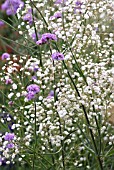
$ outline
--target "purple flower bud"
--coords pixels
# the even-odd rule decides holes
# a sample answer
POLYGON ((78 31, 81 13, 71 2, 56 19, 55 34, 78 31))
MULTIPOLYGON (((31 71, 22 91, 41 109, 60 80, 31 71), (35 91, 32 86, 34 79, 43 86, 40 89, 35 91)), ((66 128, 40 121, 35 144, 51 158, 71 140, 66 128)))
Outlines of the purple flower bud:
POLYGON ((37 77, 36 76, 32 76, 31 79, 32 80, 37 80, 37 77))
POLYGON ((55 60, 64 60, 64 55, 62 53, 56 52, 52 54, 52 59, 55 60))
POLYGON ((15 136, 14 133, 6 133, 4 137, 4 140, 9 141, 13 140, 15 136))
POLYGON ((50 96, 54 96, 54 91, 52 89, 49 94, 50 96))
POLYGON ((4 22, 2 21, 0 21, 0 26, 1 28, 4 24, 4 22))
POLYGON ((52 89, 47 97, 48 99, 52 99, 50 98, 54 97, 54 91, 52 89))
POLYGON ((9 101, 8 103, 11 107, 13 105, 13 101, 9 101))
POLYGON ((10 58, 10 54, 6 53, 3 53, 2 56, 2 60, 9 58, 10 58))
POLYGON ((12 82, 12 78, 11 80, 10 78, 6 80, 5 84, 12 84, 13 80, 12 82))
POLYGON ((32 15, 32 10, 30 8, 27 13, 23 16, 23 20, 26 21, 30 22, 28 23, 31 24, 32 24, 33 20, 32 15))

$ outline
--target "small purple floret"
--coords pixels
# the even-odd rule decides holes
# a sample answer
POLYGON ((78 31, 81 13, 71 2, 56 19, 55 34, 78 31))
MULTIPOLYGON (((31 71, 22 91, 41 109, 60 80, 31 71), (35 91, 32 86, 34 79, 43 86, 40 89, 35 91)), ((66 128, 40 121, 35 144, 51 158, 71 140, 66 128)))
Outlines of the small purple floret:
POLYGON ((52 59, 55 60, 64 60, 64 55, 62 53, 56 52, 52 54, 52 59))
POLYGON ((32 76, 31 79, 32 80, 37 80, 37 77, 36 76, 32 76))
POLYGON ((9 58, 10 58, 10 54, 6 53, 3 53, 2 56, 2 60, 9 58))
POLYGON ((4 22, 2 21, 0 21, 0 27, 4 26, 4 22))
POLYGON ((62 4, 64 1, 64 4, 67 0, 62 1, 64 0, 56 0, 55 3, 56 4, 62 4))
POLYGON ((4 137, 4 138, 6 141, 10 141, 14 139, 15 135, 12 133, 6 133, 4 137))
POLYGON ((51 15, 50 20, 52 20, 58 18, 62 18, 62 13, 61 12, 56 12, 52 17, 51 15))
POLYGON ((50 96, 54 96, 54 91, 52 89, 49 94, 50 96))
POLYGON ((11 107, 13 105, 13 101, 9 101, 8 103, 11 107))
POLYGON ((33 20, 32 15, 32 10, 30 8, 27 13, 23 16, 23 20, 26 21, 30 22, 28 23, 31 24, 32 24, 33 20))
POLYGON ((7 148, 12 149, 10 148, 14 148, 14 144, 12 143, 8 143, 6 147, 7 148))
POLYGON ((11 80, 10 78, 6 80, 5 84, 12 84, 13 83, 12 78, 11 80))
POLYGON ((26 96, 28 100, 34 99, 35 97, 35 93, 33 91, 29 91, 31 92, 28 92, 26 96))
POLYGON ((55 91, 51 90, 47 97, 48 99, 52 99, 50 98, 54 97, 54 92, 55 91))
POLYGON ((76 10, 80 11, 81 13, 81 6, 84 4, 80 1, 76 1, 75 5, 77 6, 74 8, 74 12, 76 12, 76 10))
MULTIPOLYGON (((37 33, 32 33, 31 38, 36 42, 37 41, 36 34, 37 33)), ((41 37, 39 33, 37 35, 39 40, 41 37)))

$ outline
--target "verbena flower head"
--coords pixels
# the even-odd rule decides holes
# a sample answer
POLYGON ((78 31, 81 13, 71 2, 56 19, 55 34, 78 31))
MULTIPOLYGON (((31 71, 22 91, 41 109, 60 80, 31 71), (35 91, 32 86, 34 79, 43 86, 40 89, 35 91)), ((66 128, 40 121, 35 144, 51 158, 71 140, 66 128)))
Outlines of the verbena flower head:
POLYGON ((81 11, 81 7, 83 3, 80 1, 76 1, 75 5, 76 5, 74 9, 75 13, 76 11, 77 9, 80 13, 81 11))
POLYGON ((32 84, 28 86, 27 89, 28 92, 26 96, 28 100, 34 99, 37 92, 38 93, 40 91, 40 87, 39 86, 35 84, 32 84))
POLYGON ((30 92, 38 93, 40 91, 40 87, 39 86, 35 84, 32 84, 27 87, 27 91, 30 92))
POLYGON ((2 56, 2 60, 9 58, 10 58, 10 54, 6 53, 3 53, 2 56))
POLYGON ((32 24, 33 20, 32 15, 32 10, 30 8, 27 13, 23 16, 23 20, 26 21, 30 22, 28 23, 31 24, 32 24))
POLYGON ((9 141, 13 140, 15 136, 14 133, 6 133, 4 137, 4 140, 9 141))
POLYGON ((61 12, 57 12, 52 16, 51 15, 50 20, 56 19, 57 18, 61 18, 62 17, 62 13, 61 12))
POLYGON ((50 33, 46 33, 42 35, 41 39, 36 42, 37 45, 41 45, 46 43, 50 40, 58 41, 57 40, 57 36, 54 34, 50 33))
POLYGON ((52 54, 52 59, 55 60, 64 60, 64 55, 62 53, 56 52, 52 54))
POLYGON ((24 2, 23 2, 20 0, 7 0, 2 4, 1 9, 6 11, 7 15, 11 15, 16 14, 17 10, 19 7, 23 7, 24 6, 24 2))

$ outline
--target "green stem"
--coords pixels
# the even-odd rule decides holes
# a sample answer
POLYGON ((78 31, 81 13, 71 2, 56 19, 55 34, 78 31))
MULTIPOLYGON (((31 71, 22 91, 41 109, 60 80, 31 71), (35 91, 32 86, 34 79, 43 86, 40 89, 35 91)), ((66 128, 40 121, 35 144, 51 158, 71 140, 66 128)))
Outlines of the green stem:
POLYGON ((35 168, 35 161, 36 153, 37 139, 36 129, 37 130, 36 122, 37 124, 36 119, 36 102, 34 102, 35 112, 35 121, 34 134, 35 141, 34 148, 33 161, 32 170, 36 169, 35 168))

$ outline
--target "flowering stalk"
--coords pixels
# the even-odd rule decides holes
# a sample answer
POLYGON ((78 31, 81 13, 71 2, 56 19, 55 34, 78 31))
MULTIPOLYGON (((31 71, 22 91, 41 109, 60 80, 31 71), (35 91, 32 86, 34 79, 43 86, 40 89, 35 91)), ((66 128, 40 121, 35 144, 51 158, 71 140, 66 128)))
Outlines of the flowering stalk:
MULTIPOLYGON (((62 139, 61 142, 62 152, 61 150, 62 154, 62 159, 63 169, 65 170, 66 169, 65 166, 65 161, 64 148, 64 142, 62 139)), ((55 104, 58 99, 56 92, 56 87, 55 89, 56 84, 55 79, 56 81, 55 71, 57 70, 54 70, 54 81, 53 79, 54 87, 54 103, 55 101, 55 104)), ((60 134, 62 137, 62 133, 61 122, 60 117, 58 113, 57 111, 57 113, 59 120, 60 125, 59 126, 60 134)), ((49 42, 50 52, 52 56, 52 49, 50 44, 49 42)), ((56 68, 54 63, 54 59, 52 62, 53 62, 53 67, 56 68)), ((55 106, 56 108, 57 110, 57 106, 55 106)))
MULTIPOLYGON (((65 43, 67 47, 67 49, 68 47, 70 51, 75 62, 77 71, 78 71, 80 75, 80 77, 81 75, 84 80, 87 86, 88 84, 86 78, 83 73, 79 66, 77 61, 76 60, 71 48, 69 44, 68 46, 68 42, 67 44, 68 40, 66 33, 64 21, 64 10, 62 13, 62 19, 63 29, 65 33, 66 38, 66 42, 65 43)), ((98 132, 99 136, 100 144, 99 143, 100 146, 99 151, 99 155, 100 155, 101 149, 101 137, 100 130, 96 116, 94 116, 97 127, 98 132)), ((96 149, 95 149, 98 153, 98 151, 96 150, 97 149, 95 145, 96 145, 92 134, 92 138, 94 145, 96 149)), ((96 112, 95 109, 94 104, 93 107, 93 111, 96 112)), ((85 30, 84 28, 83 34, 84 36, 85 30)), ((81 96, 79 95, 81 94, 77 93, 79 97, 81 96)), ((86 115, 86 119, 90 120, 87 118, 87 113, 86 115)), ((84 22, 86 22, 86 19, 84 19, 84 22)), ((69 77, 71 77, 69 73, 68 72, 69 77)), ((86 9, 85 13, 85 15, 87 11, 86 9)), ((64 4, 63 2, 63 6, 64 8, 64 4)), ((88 120, 87 122, 89 123, 88 120)), ((102 169, 102 164, 101 167, 102 169)), ((64 64, 65 66, 65 63, 64 64)), ((100 163, 101 165, 101 162, 100 163)))
MULTIPOLYGON (((88 129, 90 132, 91 137, 94 147, 96 154, 96 156, 98 160, 100 169, 103 170, 103 168, 100 156, 96 145, 93 133, 91 127, 89 119, 84 105, 83 104, 81 105, 86 119, 88 125, 88 129)), ((63 62, 65 69, 67 69, 68 75, 72 83, 73 84, 79 98, 80 97, 81 98, 80 94, 76 86, 76 85, 73 80, 70 74, 64 61, 63 62)))
MULTIPOLYGON (((34 13, 33 8, 33 4, 31 0, 30 0, 31 4, 32 13, 32 17, 34 26, 34 29, 37 42, 38 40, 38 36, 35 24, 34 13)), ((40 56, 40 62, 41 68, 43 66, 42 61, 42 57, 40 52, 37 54, 41 55, 40 56)), ((38 48, 39 52, 40 50, 40 46, 39 48, 37 47, 34 49, 37 49, 38 48)))

